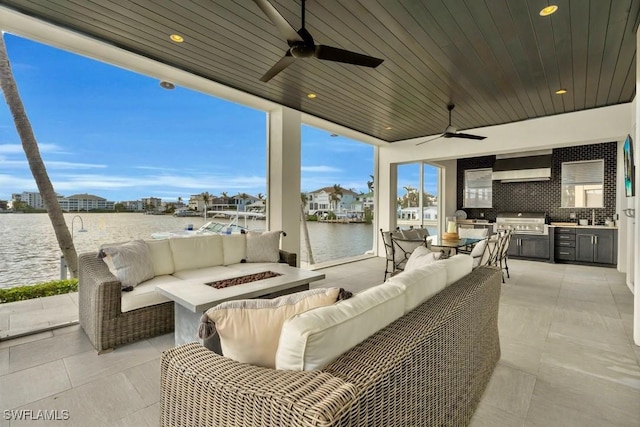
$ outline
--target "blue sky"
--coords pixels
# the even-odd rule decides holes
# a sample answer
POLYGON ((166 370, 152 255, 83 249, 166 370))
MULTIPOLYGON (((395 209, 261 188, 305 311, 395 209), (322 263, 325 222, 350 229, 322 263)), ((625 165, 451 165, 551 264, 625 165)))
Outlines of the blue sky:
MULTIPOLYGON (((207 191, 213 194, 245 192, 254 195, 266 192, 266 113, 179 87, 171 91, 160 88, 157 80, 5 33, 4 37, 15 78, 50 177, 57 192, 66 196, 79 193, 95 194, 113 201, 135 200, 145 197, 157 197, 170 201, 207 191)), ((367 192, 367 182, 373 172, 373 147, 340 136, 332 138, 327 131, 302 126, 302 191, 308 191, 335 184, 367 192)), ((0 104, 0 200, 10 200, 11 194, 37 190, 6 103, 0 104)))

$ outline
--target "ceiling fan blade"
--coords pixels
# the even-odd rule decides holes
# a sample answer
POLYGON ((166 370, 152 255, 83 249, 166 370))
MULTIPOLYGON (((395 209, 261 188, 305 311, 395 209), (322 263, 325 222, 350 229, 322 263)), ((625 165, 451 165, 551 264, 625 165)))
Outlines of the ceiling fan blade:
POLYGON ((373 57, 350 51, 328 46, 320 45, 316 45, 315 57, 322 60, 326 60, 351 64, 360 66, 364 66, 374 68, 381 64, 384 60, 373 57))
POLYGON ((296 58, 291 55, 290 51, 287 51, 285 55, 269 70, 259 79, 262 81, 267 82, 280 72, 290 65, 294 62, 296 58))
POLYGON ((302 42, 304 41, 298 33, 268 0, 253 0, 256 4, 285 38, 289 42, 298 41, 302 42))
POLYGON ((462 133, 456 132, 458 133, 446 133, 442 136, 445 138, 459 138, 463 139, 482 140, 486 138, 487 137, 477 135, 462 133))
POLYGON ((421 145, 428 142, 438 139, 442 137, 446 137, 446 134, 442 134, 437 136, 421 142, 417 143, 416 146, 421 145))

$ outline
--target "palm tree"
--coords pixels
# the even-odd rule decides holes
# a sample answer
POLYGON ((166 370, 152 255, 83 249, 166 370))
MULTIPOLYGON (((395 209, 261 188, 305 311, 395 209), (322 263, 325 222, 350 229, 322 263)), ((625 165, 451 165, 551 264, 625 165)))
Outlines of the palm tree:
POLYGON ((372 175, 370 175, 371 180, 367 181, 367 186, 369 190, 369 192, 373 192, 374 190, 374 176, 372 175))
POLYGON ((334 205, 334 211, 338 209, 338 203, 343 195, 343 188, 338 184, 334 184, 330 192, 329 197, 330 202, 334 205))
POLYGON ((246 200, 251 197, 246 193, 242 192, 244 193, 239 194, 240 199, 242 199, 243 203, 243 210, 246 204, 246 200))
POLYGON ((180 195, 177 199, 178 206, 179 204, 181 207, 183 199, 182 198, 180 195))
POLYGON ((38 145, 15 82, 12 72, 3 36, 0 35, 0 86, 13 117, 15 126, 20 138, 33 176, 52 224, 58 243, 72 276, 77 277, 78 268, 77 263, 77 253, 70 233, 64 218, 63 212, 59 205, 56 194, 47 173, 44 163, 40 154, 38 145))
POLYGON ((202 194, 201 192, 201 197, 204 203, 204 219, 206 223, 207 216, 208 202, 209 204, 210 198, 210 194, 207 192, 203 192, 202 194))
POLYGON ((407 193, 405 197, 406 198, 407 206, 405 207, 411 207, 411 194, 416 190, 411 186, 404 186, 403 189, 406 190, 407 193))
POLYGON ((308 197, 306 193, 301 193, 301 216, 303 228, 303 232, 308 256, 308 264, 312 266, 315 262, 313 256, 309 235, 308 228, 305 211, 304 209, 308 201, 308 197))
MULTIPOLYGON (((221 193, 221 197, 224 201, 224 204, 227 205, 229 204, 229 197, 227 192, 223 192, 221 193)), ((228 209, 228 206, 227 207, 228 209)))

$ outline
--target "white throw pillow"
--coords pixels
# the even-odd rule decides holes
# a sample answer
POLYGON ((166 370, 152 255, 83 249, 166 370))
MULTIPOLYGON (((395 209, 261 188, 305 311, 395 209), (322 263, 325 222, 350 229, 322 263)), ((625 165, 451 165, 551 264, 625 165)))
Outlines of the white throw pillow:
POLYGON ((418 246, 412 253, 407 262, 405 266, 404 271, 410 271, 417 268, 430 264, 436 261, 440 258, 441 254, 440 252, 433 252, 428 248, 424 246, 418 246))
POLYGON ((335 287, 327 289, 315 289, 282 296, 274 299, 253 299, 228 301, 211 308, 204 314, 199 335, 204 339, 209 337, 213 330, 207 331, 209 320, 215 324, 215 328, 220 338, 220 342, 223 355, 237 361, 265 367, 274 368, 277 347, 283 323, 293 315, 318 307, 330 305, 336 302, 340 289, 335 287))
POLYGON ((289 370, 315 370, 323 368, 348 350, 366 339, 399 318, 404 314, 405 297, 403 291, 400 287, 382 284, 357 293, 351 298, 329 306, 321 307, 298 314, 284 322, 276 355, 276 369, 289 370))
POLYGON ((121 282, 123 289, 137 286, 139 283, 153 278, 155 273, 152 260, 148 246, 143 240, 136 240, 119 245, 106 246, 101 249, 101 253, 110 258, 104 261, 109 265, 111 271, 118 279, 121 282))
POLYGON ((260 233, 251 231, 247 233, 246 242, 246 262, 278 262, 280 258, 279 251, 280 239, 281 231, 272 231, 260 233))

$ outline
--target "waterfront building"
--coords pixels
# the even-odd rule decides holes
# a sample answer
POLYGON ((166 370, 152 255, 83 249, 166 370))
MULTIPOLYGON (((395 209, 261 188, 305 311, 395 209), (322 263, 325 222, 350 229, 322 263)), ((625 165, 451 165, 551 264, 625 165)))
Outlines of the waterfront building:
POLYGON ((22 202, 35 209, 45 209, 43 201, 41 196, 39 192, 25 192, 19 193, 12 193, 12 202, 22 202))
POLYGON ((142 198, 142 203, 145 208, 145 209, 152 210, 159 210, 162 204, 162 200, 159 198, 151 197, 147 197, 149 198, 142 198))
POLYGON ((58 195, 58 201, 62 210, 69 212, 73 212, 97 210, 114 210, 115 203, 112 201, 108 201, 104 198, 98 196, 84 193, 86 194, 78 194, 66 197, 58 195))
POLYGON ((144 211, 144 203, 140 200, 134 200, 130 201, 124 201, 120 202, 124 207, 126 210, 134 212, 140 212, 144 211))

